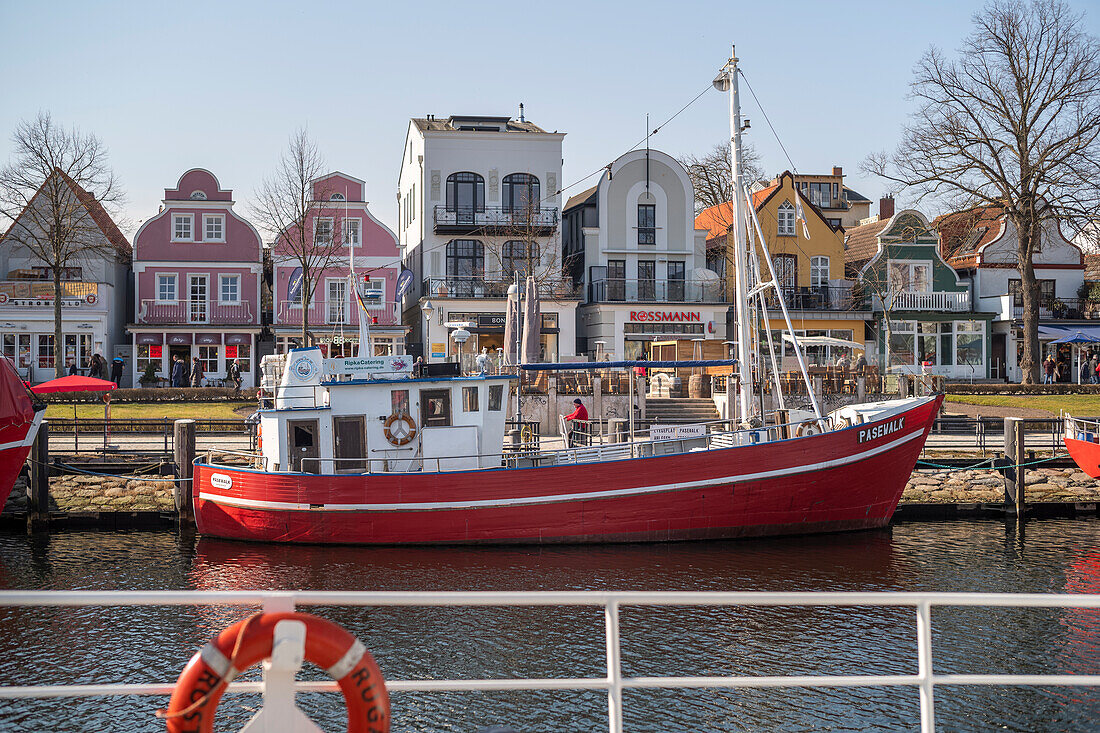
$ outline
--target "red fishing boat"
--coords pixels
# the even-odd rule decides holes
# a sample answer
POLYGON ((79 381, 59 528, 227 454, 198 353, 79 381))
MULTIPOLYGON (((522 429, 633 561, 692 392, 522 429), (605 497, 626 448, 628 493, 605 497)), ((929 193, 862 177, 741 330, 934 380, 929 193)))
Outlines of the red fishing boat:
POLYGON ((1067 415, 1063 417, 1064 429, 1064 442, 1070 455, 1081 470, 1092 477, 1100 479, 1100 422, 1093 420, 1085 420, 1067 415))
POLYGON ((261 452, 225 459, 212 454, 195 462, 193 498, 199 532, 216 537, 283 542, 388 544, 661 541, 825 532, 880 527, 889 523, 942 402, 938 395, 846 406, 826 415, 815 397, 767 247, 747 240, 749 228, 764 241, 740 163, 741 118, 737 104, 737 59, 731 58, 713 84, 730 95, 731 152, 735 176, 732 202, 737 325, 737 360, 708 362, 635 362, 517 365, 514 375, 413 378, 408 357, 323 359, 319 349, 295 349, 284 357, 264 357, 265 381, 272 386, 271 403, 259 412, 261 452), (593 432, 583 446, 539 444, 523 447, 517 437, 505 447, 506 415, 517 409, 519 370, 624 369, 633 385, 634 368, 729 366, 731 421, 636 431, 631 408, 626 441, 593 432), (752 323, 768 323, 767 306, 777 301, 801 371, 806 398, 785 397, 770 330, 756 331, 752 323), (770 372, 769 389, 757 391, 761 379, 770 372))
POLYGON ((35 438, 45 410, 46 405, 31 394, 11 363, 5 357, 0 357, 0 508, 6 503, 16 479, 23 467, 35 438))

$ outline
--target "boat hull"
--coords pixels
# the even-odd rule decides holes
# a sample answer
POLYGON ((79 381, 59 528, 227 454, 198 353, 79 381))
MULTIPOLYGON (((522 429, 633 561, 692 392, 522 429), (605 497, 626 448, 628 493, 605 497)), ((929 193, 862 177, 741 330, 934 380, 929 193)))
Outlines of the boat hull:
POLYGON ((1100 443, 1075 439, 1067 436, 1064 441, 1070 455, 1080 469, 1092 478, 1100 479, 1100 443))
POLYGON ((939 396, 884 419, 825 434, 763 444, 662 456, 572 465, 459 472, 354 476, 272 473, 196 463, 194 476, 196 517, 200 533, 223 538, 283 542, 364 544, 564 543, 692 540, 830 532, 882 527, 890 521, 943 398, 939 396))
POLYGON ((4 506, 25 463, 32 446, 44 413, 40 411, 34 414, 32 419, 20 425, 9 426, 0 433, 0 509, 4 506))

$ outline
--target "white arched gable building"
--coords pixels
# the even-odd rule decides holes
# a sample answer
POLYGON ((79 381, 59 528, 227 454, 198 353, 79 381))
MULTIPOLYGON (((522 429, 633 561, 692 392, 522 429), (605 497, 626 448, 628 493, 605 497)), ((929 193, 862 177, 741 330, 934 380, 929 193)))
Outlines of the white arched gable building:
POLYGON ((705 231, 694 229, 694 191, 686 170, 678 161, 661 151, 640 149, 626 153, 614 161, 602 175, 596 186, 570 199, 563 214, 563 248, 567 268, 584 288, 584 304, 578 311, 578 333, 586 338, 586 351, 593 355, 598 350, 617 358, 634 358, 644 353, 644 342, 682 338, 724 339, 726 306, 722 302, 722 290, 716 274, 706 269, 705 231))

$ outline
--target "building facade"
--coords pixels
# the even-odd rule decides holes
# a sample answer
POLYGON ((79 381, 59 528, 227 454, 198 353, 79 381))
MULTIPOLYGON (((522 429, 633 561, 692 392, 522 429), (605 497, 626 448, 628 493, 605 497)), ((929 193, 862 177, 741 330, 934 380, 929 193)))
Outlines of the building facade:
POLYGON ((420 348, 429 361, 456 358, 459 348, 449 336, 463 323, 471 335, 461 350, 467 362, 483 349, 495 354, 502 353, 508 288, 517 278, 522 282, 529 273, 535 277, 541 303, 541 360, 550 362, 576 359, 575 322, 579 294, 563 273, 560 212, 563 133, 548 132, 522 118, 517 121, 507 117, 471 116, 411 119, 402 155, 398 188, 398 234, 405 265, 413 274, 413 286, 403 300, 404 323, 410 328, 410 354, 420 348))
MULTIPOLYGON (((800 337, 828 337, 849 342, 852 346, 812 344, 805 347, 812 365, 832 364, 842 355, 851 357, 855 343, 862 347, 865 341, 865 321, 872 316, 863 300, 853 296, 852 284, 845 276, 844 229, 827 219, 824 212, 814 205, 790 172, 784 172, 767 187, 753 192, 753 204, 795 332, 800 337), (798 203, 805 215, 805 230, 797 219, 798 203)), ((722 272, 735 272, 728 232, 732 217, 732 206, 725 204, 703 210, 696 219, 696 228, 707 229, 707 247, 712 262, 717 260, 722 272)), ((769 310, 769 326, 773 332, 773 344, 782 344, 784 368, 796 368, 797 361, 792 345, 781 338, 779 333, 786 328, 777 304, 773 298, 769 310)), ((758 259, 766 273, 767 267, 759 239, 754 237, 758 259)), ((727 279, 727 297, 733 302, 733 277, 727 279)))
MULTIPOLYGON (((980 310, 994 312, 992 343, 992 377, 1017 382, 1023 377, 1019 368, 1023 348, 1022 329, 1023 301, 1017 253, 1017 229, 999 207, 980 207, 940 217, 934 222, 942 237, 941 249, 948 261, 968 282, 980 310)), ((1046 353, 1050 353, 1067 367, 1060 370, 1062 381, 1076 381, 1072 348, 1069 344, 1055 345, 1048 342, 1066 335, 1067 331, 1081 331, 1100 338, 1100 310, 1087 299, 1084 286, 1086 263, 1082 249, 1063 234, 1056 219, 1049 217, 1043 220, 1039 249, 1033 254, 1033 265, 1039 288, 1039 336, 1046 353)))
MULTIPOLYGON (((88 219, 79 227, 95 240, 85 253, 73 259, 63 271, 61 284, 62 340, 60 347, 55 343, 55 287, 52 270, 23 243, 35 218, 23 211, 0 240, 0 354, 12 361, 21 377, 32 382, 48 381, 56 376, 55 359, 60 357, 63 365, 76 364, 83 374, 89 357, 97 353, 110 361, 115 347, 126 343, 126 324, 130 245, 115 223, 94 197, 63 173, 57 172, 57 181, 42 184, 59 183, 72 199, 76 216, 88 219)), ((31 205, 42 200, 36 196, 31 205)))
MULTIPOLYGON (((858 226, 861 220, 869 217, 870 213, 871 201, 862 195, 845 185, 843 167, 833 166, 831 174, 801 174, 793 175, 794 184, 803 195, 820 210, 823 217, 833 228, 842 227, 846 229, 858 226)), ((764 188, 769 188, 777 184, 782 176, 778 176, 769 182, 756 184, 753 188, 754 193, 764 188)))
POLYGON ((302 260, 292 242, 301 242, 296 231, 281 234, 272 247, 272 324, 278 352, 283 353, 300 343, 303 319, 307 321, 313 339, 328 356, 355 356, 359 351, 360 308, 354 293, 353 282, 358 283, 370 321, 370 352, 375 355, 405 354, 405 329, 401 324, 395 296, 396 282, 401 270, 396 234, 370 213, 365 196, 365 182, 344 173, 334 172, 313 181, 314 206, 306 221, 307 243, 314 245, 314 252, 328 252, 315 279, 314 294, 308 306, 303 304, 302 260), (351 277, 354 264, 355 280, 351 277))
POLYGON ((256 340, 262 325, 261 313, 262 239, 254 227, 235 212, 231 190, 222 189, 213 172, 197 168, 183 173, 175 188, 165 189, 162 207, 157 214, 144 222, 135 235, 133 257, 135 318, 130 327, 133 349, 133 386, 140 386, 144 374, 170 379, 173 355, 190 362, 197 357, 202 365, 206 384, 218 384, 225 378, 227 366, 236 358, 240 363, 244 387, 254 386, 257 365, 256 340))
POLYGON ((848 231, 846 238, 846 263, 855 282, 856 292, 870 307, 874 314, 869 326, 866 347, 867 359, 886 373, 930 373, 956 379, 986 379, 991 371, 991 323, 995 314, 974 310, 969 286, 941 256, 939 235, 923 214, 914 210, 903 210, 886 219, 871 222, 848 231))
POLYGON ((725 341, 727 308, 724 284, 718 274, 707 268, 706 231, 695 229, 693 185, 681 163, 661 151, 641 149, 621 155, 605 170, 596 186, 569 199, 563 215, 563 251, 568 271, 585 298, 578 312, 578 335, 583 341, 581 352, 593 357, 602 353, 613 359, 634 359, 648 354, 651 342, 686 339, 725 341))

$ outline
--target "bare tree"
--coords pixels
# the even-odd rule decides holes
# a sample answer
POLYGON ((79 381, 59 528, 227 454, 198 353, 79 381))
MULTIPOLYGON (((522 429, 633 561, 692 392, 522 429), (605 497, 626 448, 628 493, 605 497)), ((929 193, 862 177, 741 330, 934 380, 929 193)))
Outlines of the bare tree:
POLYGON ((344 227, 338 216, 341 211, 337 202, 331 200, 336 191, 316 181, 326 172, 324 160, 305 129, 299 129, 291 137, 287 148, 282 155, 272 176, 265 178, 257 192, 251 212, 261 228, 274 238, 272 253, 273 263, 292 262, 301 270, 300 298, 302 305, 301 342, 304 347, 312 343, 309 319, 309 309, 325 271, 347 256, 344 227), (314 224, 320 219, 324 224, 314 224))
POLYGON ((14 159, 0 170, 0 213, 13 222, 4 239, 6 243, 22 247, 47 268, 54 285, 54 364, 56 377, 64 374, 62 321, 63 279, 68 269, 86 264, 91 257, 113 258, 128 255, 128 245, 103 206, 114 207, 122 201, 122 195, 113 173, 107 163, 107 149, 93 134, 84 134, 75 129, 65 130, 54 122, 49 112, 40 112, 34 119, 20 122, 12 136, 14 159), (115 230, 114 241, 106 235, 105 228, 115 230))
MULTIPOLYGON (((700 157, 693 155, 685 155, 678 159, 687 171, 694 188, 695 200, 695 210, 696 216, 707 208, 730 202, 732 198, 731 154, 730 145, 728 141, 715 145, 709 152, 700 157)), ((764 177, 760 156, 752 145, 746 145, 741 152, 741 158, 747 185, 764 177)))
POLYGON ((1042 221, 1049 217, 1068 224, 1069 230, 1080 231, 1100 212, 1100 70, 1100 43, 1085 32, 1081 17, 1060 0, 996 0, 974 15, 972 31, 955 60, 933 46, 917 65, 911 90, 920 105, 895 152, 871 155, 864 163, 865 170, 917 190, 918 198, 939 197, 955 210, 982 205, 1001 206, 1018 233, 1017 258, 1022 283, 1024 340, 1021 364, 1024 384, 1037 381, 1040 354, 1038 336, 1039 296, 1032 255, 1041 248, 1042 221))

